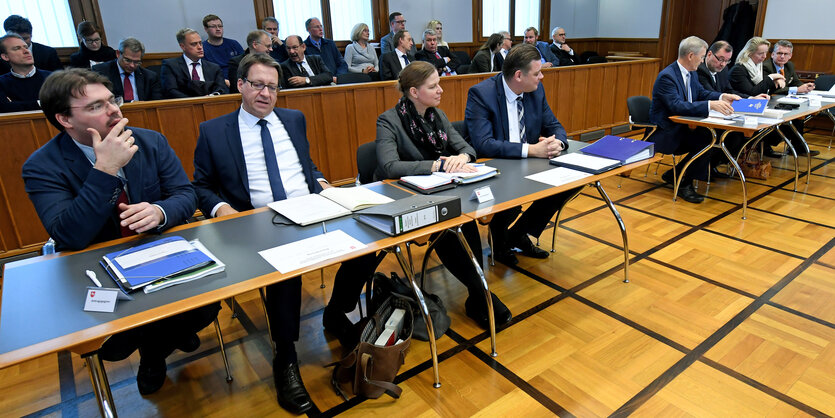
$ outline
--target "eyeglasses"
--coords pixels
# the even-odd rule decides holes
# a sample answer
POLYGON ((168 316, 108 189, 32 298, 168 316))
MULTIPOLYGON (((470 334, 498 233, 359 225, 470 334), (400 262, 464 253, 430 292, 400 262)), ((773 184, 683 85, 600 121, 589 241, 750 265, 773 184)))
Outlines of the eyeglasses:
POLYGON ((276 85, 271 85, 259 82, 255 82, 251 81, 246 78, 242 78, 242 80, 249 83, 254 90, 260 91, 264 89, 265 87, 271 93, 275 93, 278 91, 279 87, 276 85))
POLYGON ((100 38, 91 39, 89 38, 84 38, 84 42, 88 44, 97 43, 101 43, 102 39, 100 38))
POLYGON ((722 57, 714 56, 715 59, 720 63, 725 64, 723 63, 727 63, 731 60, 722 57))
POLYGON ((224 26, 221 24, 217 25, 208 25, 207 28, 212 29, 222 29, 224 26))
POLYGON ((407 22, 404 18, 404 20, 396 20, 393 22, 400 24, 405 24, 407 22))
POLYGON ((123 96, 112 96, 106 100, 100 100, 89 104, 84 106, 71 106, 71 108, 80 108, 89 114, 93 115, 97 115, 103 113, 106 109, 108 103, 119 108, 124 102, 123 96))
POLYGON ((122 60, 127 64, 137 65, 141 65, 142 62, 140 58, 140 60, 133 60, 128 58, 123 55, 119 58, 122 60))
POLYGON ((779 56, 790 56, 791 54, 791 52, 777 52, 773 54, 779 56))

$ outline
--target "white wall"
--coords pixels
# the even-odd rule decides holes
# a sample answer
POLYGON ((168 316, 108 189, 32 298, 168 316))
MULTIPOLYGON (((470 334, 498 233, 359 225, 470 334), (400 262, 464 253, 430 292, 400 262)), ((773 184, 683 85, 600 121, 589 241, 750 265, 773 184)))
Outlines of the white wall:
POLYGON ((835 1, 827 0, 768 0, 763 31, 764 38, 813 39, 825 39, 830 40, 835 39, 835 25, 833 25, 833 17, 835 17, 835 1))
MULTIPOLYGON (((389 0, 389 13, 396 12, 402 13, 407 20, 406 29, 410 32, 416 43, 421 43, 423 31, 430 20, 440 20, 443 24, 443 40, 447 42, 472 42, 472 2, 463 0, 389 0)), ((381 28, 382 33, 387 33, 391 28, 381 28)))
POLYGON ((189 27, 199 32, 204 40, 206 35, 202 25, 202 17, 208 14, 217 14, 224 22, 224 37, 231 38, 244 45, 246 36, 250 31, 256 29, 255 12, 251 2, 234 2, 219 0, 143 0, 139 1, 117 0, 98 1, 109 45, 115 49, 120 39, 130 36, 136 37, 145 44, 146 52, 176 52, 180 51, 175 38, 176 33, 180 28, 189 27))
POLYGON ((559 25, 566 29, 567 38, 593 38, 597 37, 614 38, 659 38, 663 0, 551 0, 551 8, 550 25, 547 31, 550 36, 550 30, 559 25))

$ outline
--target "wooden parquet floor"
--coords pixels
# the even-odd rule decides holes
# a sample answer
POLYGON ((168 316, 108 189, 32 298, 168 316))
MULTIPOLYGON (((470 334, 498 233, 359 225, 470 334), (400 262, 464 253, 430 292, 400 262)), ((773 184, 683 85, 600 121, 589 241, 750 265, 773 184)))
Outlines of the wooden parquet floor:
MULTIPOLYGON (((603 183, 628 225, 632 283, 622 283, 622 241, 614 220, 595 190, 589 188, 567 207, 557 234, 557 251, 544 261, 521 257, 519 266, 494 265, 486 268, 490 287, 514 312, 514 320, 497 334, 498 357, 491 358, 489 336, 464 315, 465 289, 433 259, 425 287, 443 298, 453 322, 448 333, 438 340, 442 387, 433 389, 428 343, 414 341, 397 381, 404 390, 401 399, 343 400, 330 389, 330 370, 323 367, 340 356, 339 343, 321 329, 322 308, 329 297, 335 268, 325 269, 323 290, 317 273, 304 278, 302 336, 297 346, 303 378, 316 406, 310 415, 385 416, 802 416, 835 416, 835 150, 828 149, 829 133, 820 131, 807 134, 811 147, 822 152, 813 161, 809 185, 803 175, 795 193, 793 159, 775 160, 772 179, 748 181, 749 204, 747 220, 741 219, 741 192, 738 180, 717 180, 699 187, 709 197, 700 205, 671 200, 672 189, 661 184, 660 175, 670 166, 669 157, 645 176, 642 170, 603 183)), ((271 352, 259 297, 255 292, 238 296, 239 313, 235 319, 227 303, 219 314, 234 379, 228 384, 213 329, 201 331, 202 348, 193 354, 176 353, 169 358, 168 379, 160 392, 142 398, 135 387, 138 353, 124 361, 106 364, 119 415, 126 417, 167 416, 288 416, 277 404, 271 368, 271 352)), ((0 370, 0 416, 92 417, 98 414, 85 365, 77 356, 64 352, 0 370)), ((549 249, 553 228, 546 229, 539 245, 549 249)), ((398 271, 393 259, 386 259, 380 271, 398 271)))

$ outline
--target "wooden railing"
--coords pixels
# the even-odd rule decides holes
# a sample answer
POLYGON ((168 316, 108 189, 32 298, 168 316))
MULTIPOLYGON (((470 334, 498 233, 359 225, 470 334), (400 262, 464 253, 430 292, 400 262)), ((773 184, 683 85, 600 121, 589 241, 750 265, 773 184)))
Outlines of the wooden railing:
MULTIPOLYGON (((378 115, 394 105, 400 96, 393 81, 290 90, 279 92, 277 106, 301 110, 305 114, 312 158, 329 180, 338 182, 352 179, 356 173, 356 150, 360 144, 374 140, 378 115)), ((637 59, 629 61, 568 67, 544 70, 543 84, 551 107, 570 135, 593 130, 606 129, 627 123, 626 97, 637 95, 649 95, 659 68, 659 59, 637 59)), ((21 177, 21 167, 30 154, 58 133, 40 111, 9 114, 0 116, 0 226, 0 257, 37 249, 48 237, 28 198, 21 177)), ((122 110, 132 125, 162 132, 180 159, 187 174, 193 174, 193 155, 200 122, 231 112, 241 106, 240 94, 134 103, 123 105, 122 110)), ((440 85, 444 90, 442 108, 452 121, 464 119, 468 88, 493 75, 491 73, 443 77, 440 85)))

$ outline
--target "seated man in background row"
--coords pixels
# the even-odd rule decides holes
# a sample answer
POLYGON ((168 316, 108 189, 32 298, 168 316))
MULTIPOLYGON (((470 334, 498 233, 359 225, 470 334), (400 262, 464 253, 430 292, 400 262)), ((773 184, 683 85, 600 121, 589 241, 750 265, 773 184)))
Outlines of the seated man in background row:
MULTIPOLYGON (((22 37, 31 53, 34 58, 34 64, 36 68, 50 72, 63 69, 63 65, 61 63, 56 50, 52 47, 35 42, 31 40, 33 27, 29 20, 19 15, 11 15, 4 20, 3 28, 6 33, 10 32, 18 34, 22 37)), ((0 61, 0 75, 10 72, 10 66, 4 61, 0 61)))
MULTIPOLYGON (((522 158, 554 158, 568 148, 566 132, 551 110, 547 102, 544 89, 540 82, 542 78, 540 53, 533 45, 526 43, 513 47, 503 63, 502 72, 485 80, 469 89, 465 117, 472 144, 480 157, 517 159, 522 158)), ((550 253, 535 246, 528 236, 539 237, 552 217, 577 190, 574 189, 534 201, 519 217, 521 207, 512 208, 494 215, 490 224, 494 242, 494 258, 510 265, 519 263, 512 248, 518 248, 524 256, 546 259, 550 253)))
POLYGON ((161 77, 163 92, 166 98, 176 98, 193 97, 217 94, 227 94, 228 90, 220 66, 204 59, 203 43, 195 29, 185 28, 177 32, 176 39, 184 54, 179 57, 170 58, 162 60, 161 77))
MULTIPOLYGON (((281 63, 289 58, 283 41, 279 36, 279 23, 275 17, 270 16, 263 19, 261 26, 262 29, 270 34, 270 39, 272 43, 272 50, 270 54, 277 62, 281 63)), ((231 76, 235 77, 236 73, 231 73, 231 76)), ((230 88, 231 86, 231 80, 230 82, 230 88)))
POLYGON ((308 38, 304 42, 306 46, 305 55, 318 55, 322 60, 334 77, 348 72, 348 67, 343 57, 332 40, 324 38, 323 33, 323 26, 321 22, 318 18, 310 18, 304 23, 309 34, 308 38))
MULTIPOLYGON (((650 121, 659 128, 649 140, 655 143, 655 151, 664 154, 687 154, 676 166, 677 173, 681 178, 678 194, 684 200, 691 203, 701 203, 705 197, 698 194, 693 186, 693 179, 706 181, 709 158, 709 152, 692 161, 686 173, 682 173, 682 169, 698 152, 706 147, 711 141, 709 132, 704 129, 689 129, 686 125, 673 122, 668 117, 677 115, 707 117, 710 109, 726 115, 733 114, 731 102, 741 99, 738 95, 705 90, 699 82, 696 71, 706 55, 707 43, 695 35, 681 40, 678 50, 678 59, 660 72, 654 82, 650 112, 650 121)), ((662 179, 669 184, 674 184, 673 169, 662 174, 662 179)))
MULTIPOLYGON (((45 117, 61 132, 32 154, 23 165, 22 174, 26 190, 46 230, 54 240, 58 250, 81 250, 92 244, 146 232, 157 232, 183 223, 192 216, 196 207, 196 195, 177 157, 164 136, 157 132, 139 128, 126 128, 128 120, 122 117, 119 107, 121 103, 111 91, 112 87, 106 77, 86 69, 72 69, 53 73, 46 81, 39 93, 45 117)), ((165 359, 176 349, 191 353, 199 347, 200 341, 196 333, 214 320, 220 308, 218 302, 113 335, 97 351, 102 360, 116 361, 125 359, 138 349, 141 355, 136 380, 141 395, 157 392, 165 382, 167 368, 165 359)))
POLYGON ((553 42, 550 46, 550 50, 559 60, 559 66, 575 65, 579 64, 579 60, 570 46, 566 44, 566 33, 564 28, 560 27, 555 27, 551 34, 553 42))
POLYGON ((409 32, 404 30, 399 30, 394 36, 392 41, 396 46, 394 50, 382 54, 380 58, 380 66, 381 80, 396 80, 401 70, 407 66, 412 61, 416 59, 410 51, 414 46, 413 40, 409 32))
POLYGON ((223 37, 224 31, 223 21, 217 16, 213 14, 209 14, 204 17, 202 21, 204 29, 207 34, 207 38, 203 43, 203 48, 206 60, 216 64, 221 68, 223 78, 227 87, 230 85, 230 75, 227 74, 227 64, 230 59, 243 53, 243 49, 239 43, 233 39, 223 37))
POLYGON ((290 59, 281 63, 282 71, 282 75, 281 84, 282 88, 290 88, 305 87, 329 85, 337 80, 318 55, 305 55, 306 45, 298 35, 289 35, 285 41, 285 45, 290 59))
POLYGON ((423 34, 423 40, 422 49, 416 54, 415 58, 419 60, 428 62, 434 65, 438 70, 440 76, 457 75, 456 71, 459 65, 458 61, 455 58, 450 52, 448 47, 440 46, 437 45, 437 35, 433 29, 426 29, 423 34))
POLYGON ((538 34, 538 30, 534 27, 530 27, 525 30, 524 43, 530 44, 536 47, 538 53, 539 51, 542 68, 550 68, 559 65, 559 60, 551 51, 547 43, 537 40, 538 34))
MULTIPOLYGON (((238 77, 238 68, 241 61, 250 54, 260 53, 269 54, 273 51, 272 47, 273 43, 268 32, 261 30, 250 31, 246 39, 247 48, 242 55, 231 58, 228 63, 228 75, 230 82, 230 93, 238 93, 237 83, 238 77)), ((283 48, 283 41, 281 48, 283 48)))
POLYGON ((37 69, 34 64, 34 59, 21 35, 10 33, 0 38, 0 58, 11 67, 11 71, 0 76, 0 113, 34 110, 40 109, 38 101, 38 93, 42 85, 51 72, 37 69))
POLYGON ((116 51, 117 59, 92 66, 93 71, 97 72, 107 77, 113 85, 113 93, 117 96, 122 96, 124 102, 158 100, 162 99, 162 90, 158 75, 152 71, 147 70, 140 66, 146 48, 138 39, 130 37, 121 40, 116 51))
MULTIPOLYGON (((390 32, 380 40, 381 55, 393 51, 397 48, 397 43, 394 37, 398 31, 406 31, 406 18, 399 12, 394 12, 389 15, 390 32)), ((414 43, 407 49, 410 56, 414 56, 417 52, 414 43)))

